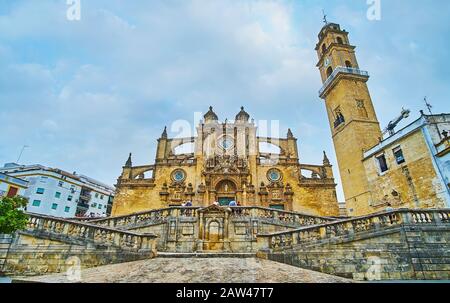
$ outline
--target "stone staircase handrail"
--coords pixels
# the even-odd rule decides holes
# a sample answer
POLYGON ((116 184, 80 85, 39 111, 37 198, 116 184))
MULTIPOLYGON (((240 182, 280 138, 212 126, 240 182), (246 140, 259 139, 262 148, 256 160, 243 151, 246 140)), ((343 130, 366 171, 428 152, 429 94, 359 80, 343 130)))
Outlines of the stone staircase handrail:
POLYGON ((413 224, 450 224, 450 209, 429 209, 421 210, 399 209, 396 210, 381 212, 369 215, 312 226, 308 226, 292 230, 267 234, 261 234, 257 236, 258 245, 260 249, 286 249, 291 248, 299 244, 319 242, 342 236, 352 235, 356 233, 374 231, 389 227, 413 224))
MULTIPOLYGON (((203 208, 201 207, 168 207, 170 208, 165 208, 146 211, 134 213, 127 215, 105 218, 89 220, 88 223, 101 226, 117 227, 136 226, 140 224, 152 222, 153 223, 162 223, 169 217, 176 217, 180 216, 185 217, 197 217, 197 211, 203 208)), ((326 222, 333 222, 339 220, 335 218, 322 217, 295 212, 290 211, 278 210, 255 206, 245 206, 243 207, 230 207, 234 216, 243 217, 247 216, 258 217, 277 220, 283 222, 304 225, 314 225, 326 222)), ((78 222, 80 220, 73 220, 78 222)))
POLYGON ((46 233, 74 239, 80 240, 98 245, 114 246, 123 249, 139 251, 146 250, 150 250, 154 249, 154 242, 157 236, 152 234, 143 234, 116 229, 109 227, 101 226, 84 222, 77 222, 61 218, 54 217, 31 213, 27 213, 28 217, 28 223, 25 231, 36 233, 46 233))

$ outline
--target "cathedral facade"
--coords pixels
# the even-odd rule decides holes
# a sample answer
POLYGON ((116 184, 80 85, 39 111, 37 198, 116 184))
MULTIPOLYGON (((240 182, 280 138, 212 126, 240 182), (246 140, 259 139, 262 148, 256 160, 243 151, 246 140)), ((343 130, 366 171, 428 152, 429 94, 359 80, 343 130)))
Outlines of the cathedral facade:
POLYGON ((136 212, 182 205, 190 201, 193 206, 208 206, 216 202, 222 205, 227 205, 234 200, 241 206, 257 206, 294 211, 323 216, 339 216, 339 207, 336 194, 336 188, 331 165, 325 153, 322 165, 302 164, 299 159, 297 140, 289 129, 285 138, 269 138, 257 137, 257 127, 243 107, 233 121, 220 122, 218 117, 211 107, 197 127, 197 136, 190 138, 169 138, 166 128, 158 140, 155 163, 151 165, 133 166, 131 154, 116 185, 117 189, 113 211, 113 215, 122 215, 136 212), (260 150, 260 144, 268 144, 275 147, 276 153, 265 153, 260 150), (193 153, 183 153, 177 152, 185 145, 193 145, 193 153))

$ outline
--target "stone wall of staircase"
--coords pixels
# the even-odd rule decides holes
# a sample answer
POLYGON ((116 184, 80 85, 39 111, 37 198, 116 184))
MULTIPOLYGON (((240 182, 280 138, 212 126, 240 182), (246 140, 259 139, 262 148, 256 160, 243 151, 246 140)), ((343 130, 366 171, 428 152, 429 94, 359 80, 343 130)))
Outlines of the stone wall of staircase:
POLYGON ((25 230, 17 232, 11 237, 4 236, 0 237, 2 244, 0 252, 3 257, 0 269, 0 275, 16 276, 49 274, 94 267, 103 265, 127 262, 146 259, 156 257, 156 236, 148 234, 142 234, 100 226, 96 226, 85 222, 77 222, 69 220, 33 214, 30 214, 28 225, 25 230))
POLYGON ((9 249, 12 242, 12 236, 10 235, 0 234, 0 273, 6 260, 9 249))
POLYGON ((402 211, 383 214, 342 221, 331 226, 316 227, 316 231, 312 228, 285 234, 274 234, 266 244, 269 248, 265 248, 260 239, 261 250, 257 253, 259 257, 303 268, 357 280, 450 280, 450 234, 449 209, 439 211, 402 211))

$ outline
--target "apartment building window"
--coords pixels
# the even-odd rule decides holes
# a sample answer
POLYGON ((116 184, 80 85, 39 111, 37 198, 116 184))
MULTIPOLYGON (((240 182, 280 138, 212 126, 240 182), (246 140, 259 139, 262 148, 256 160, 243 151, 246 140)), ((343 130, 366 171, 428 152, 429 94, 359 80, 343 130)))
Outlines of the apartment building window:
POLYGON ((41 201, 39 200, 35 200, 32 202, 32 206, 37 207, 39 207, 41 203, 41 201))
POLYGON ((46 183, 48 179, 48 177, 46 176, 41 176, 40 181, 42 183, 46 183))
POLYGON ((376 157, 378 164, 380 172, 383 173, 387 171, 388 169, 387 161, 386 158, 384 154, 383 154, 376 157))
POLYGON ((102 204, 99 204, 98 207, 98 209, 102 209, 102 204))
POLYGON ((95 208, 96 206, 97 208, 97 203, 93 203, 91 206, 95 208))
POLYGON ((97 193, 95 193, 95 198, 98 198, 99 196, 99 194, 97 193))
POLYGON ((36 193, 37 194, 44 194, 45 190, 44 188, 37 188, 36 193))
POLYGON ((101 195, 100 198, 102 201, 104 199, 104 195, 101 195))
POLYGON ((61 193, 60 192, 56 192, 55 194, 55 198, 59 199, 61 197, 61 193))
POLYGON ((70 211, 70 207, 66 206, 64 211, 67 213, 71 212, 70 211))
POLYGON ((58 206, 58 204, 57 203, 53 203, 51 208, 52 210, 56 210, 58 206))
POLYGON ((404 157, 403 152, 401 148, 402 147, 398 147, 393 150, 394 156, 396 160, 397 164, 399 164, 399 165, 406 162, 406 161, 404 157))
POLYGON ((64 182, 63 181, 59 181, 58 184, 59 187, 63 187, 64 186, 64 182))
POLYGON ((68 201, 72 201, 73 200, 73 196, 71 195, 69 195, 67 199, 68 201))

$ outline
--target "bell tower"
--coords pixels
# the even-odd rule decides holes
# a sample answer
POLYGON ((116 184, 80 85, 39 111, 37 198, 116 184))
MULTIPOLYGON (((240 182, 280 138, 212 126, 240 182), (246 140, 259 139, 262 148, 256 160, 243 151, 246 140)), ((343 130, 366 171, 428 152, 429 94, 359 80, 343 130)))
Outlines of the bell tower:
POLYGON ((368 72, 359 69, 355 53, 355 46, 350 44, 348 34, 345 30, 341 30, 340 25, 327 22, 318 35, 319 41, 316 47, 319 60, 317 65, 321 75, 323 86, 319 92, 320 97, 325 100, 326 107, 336 153, 346 201, 347 208, 351 216, 366 214, 370 212, 371 194, 362 160, 364 151, 376 145, 382 136, 382 134, 367 85, 369 77, 368 72))

